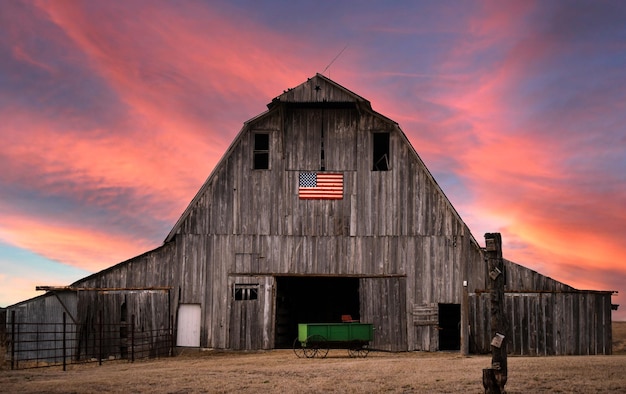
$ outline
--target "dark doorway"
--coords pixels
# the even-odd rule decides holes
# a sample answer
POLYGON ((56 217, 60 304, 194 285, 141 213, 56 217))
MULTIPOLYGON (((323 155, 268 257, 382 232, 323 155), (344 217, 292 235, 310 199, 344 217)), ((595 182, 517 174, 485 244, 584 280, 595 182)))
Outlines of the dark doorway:
POLYGON ((291 348, 294 340, 297 336, 297 323, 324 323, 341 322, 341 315, 351 315, 352 319, 359 320, 359 278, 302 277, 276 277, 277 288, 276 299, 276 327, 275 348, 291 348))
POLYGON ((460 333, 461 311, 460 304, 439 304, 439 350, 460 350, 460 333))

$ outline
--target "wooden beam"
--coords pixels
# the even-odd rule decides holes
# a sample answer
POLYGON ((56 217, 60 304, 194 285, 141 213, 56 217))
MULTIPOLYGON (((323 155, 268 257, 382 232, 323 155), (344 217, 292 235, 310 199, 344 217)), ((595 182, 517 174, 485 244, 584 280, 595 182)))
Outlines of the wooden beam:
POLYGON ((76 320, 60 297, 59 297, 57 292, 53 292, 54 295, 57 299, 67 314, 74 323, 76 325, 78 324, 77 320, 76 320))
POLYGON ((36 286, 36 291, 101 291, 168 291, 172 289, 172 287, 140 287, 104 288, 87 288, 67 286, 36 286))
MULTIPOLYGON (((609 294, 613 295, 618 294, 618 291, 611 291, 589 290, 578 290, 573 290, 505 290, 503 294, 579 294, 583 293, 594 294, 609 294)), ((476 295, 484 294, 488 294, 492 291, 489 289, 475 289, 473 294, 478 294, 476 295)))

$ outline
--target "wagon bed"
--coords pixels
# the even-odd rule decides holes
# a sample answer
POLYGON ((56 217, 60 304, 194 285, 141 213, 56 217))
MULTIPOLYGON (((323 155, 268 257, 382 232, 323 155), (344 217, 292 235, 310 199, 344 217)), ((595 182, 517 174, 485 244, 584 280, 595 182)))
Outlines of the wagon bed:
POLYGON ((345 348, 351 357, 366 357, 369 351, 368 346, 369 342, 373 340, 373 324, 353 322, 347 323, 312 323, 298 324, 298 336, 294 341, 293 349, 295 354, 299 357, 326 357, 330 348, 338 349, 345 348))

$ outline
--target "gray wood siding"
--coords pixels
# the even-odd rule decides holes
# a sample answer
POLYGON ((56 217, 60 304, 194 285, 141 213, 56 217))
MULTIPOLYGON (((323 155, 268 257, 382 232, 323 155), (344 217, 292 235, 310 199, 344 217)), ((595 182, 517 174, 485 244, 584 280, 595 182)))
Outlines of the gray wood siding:
POLYGON ((273 110, 257 120, 262 127, 253 122, 247 126, 228 156, 214 172, 203 195, 198 199, 181 226, 180 233, 209 234, 236 234, 342 236, 461 235, 465 226, 395 124, 390 122, 382 123, 372 114, 360 114, 354 109, 296 109, 273 110), (298 171, 320 171, 322 117, 326 118, 324 151, 327 171, 339 171, 344 173, 344 199, 327 201, 298 200, 298 171), (372 171, 372 133, 381 131, 390 132, 391 171, 372 171), (255 132, 268 132, 270 136, 270 170, 252 170, 253 136, 255 132), (269 126, 280 127, 284 122, 284 129, 276 129, 269 126))
POLYGON ((506 271, 505 276, 505 290, 524 291, 554 291, 559 292, 576 290, 571 287, 546 276, 542 275, 535 271, 512 262, 505 260, 504 262, 506 271))
POLYGON ((369 345, 374 349, 393 351, 403 351, 407 349, 405 302, 406 296, 406 278, 365 278, 360 280, 360 309, 361 321, 374 324, 374 341, 369 345))
MULTIPOLYGON (((287 90, 278 98, 273 101, 281 102, 309 102, 313 103, 332 102, 354 102, 356 95, 348 90, 326 79, 317 77, 309 79, 304 83, 295 88, 287 90)), ((360 96, 359 99, 363 100, 360 96)))
MULTIPOLYGON (((124 321, 130 323, 134 316, 135 332, 134 336, 137 343, 142 343, 143 348, 134 348, 138 352, 149 352, 153 355, 158 355, 157 350, 163 355, 167 355, 169 350, 167 344, 159 343, 154 336, 157 331, 163 332, 170 328, 170 317, 169 292, 162 290, 143 290, 127 291, 120 290, 116 291, 78 291, 78 317, 79 323, 77 353, 82 358, 99 358, 99 346, 102 345, 102 353, 105 358, 110 356, 119 357, 122 346, 128 346, 127 338, 123 338, 110 331, 110 325, 118 325, 124 321), (100 324, 106 325, 104 337, 101 342, 98 328, 100 324), (126 314, 122 317, 122 304, 126 305, 126 314), (148 343, 149 338, 152 342, 148 343)), ((161 339, 166 343, 166 338, 161 339)))
MULTIPOLYGON (((611 332, 611 295, 605 292, 573 292, 559 292, 505 293, 505 305, 509 324, 508 341, 508 351, 513 354, 534 356, 551 355, 581 355, 612 354, 611 332)), ((489 293, 471 293, 470 298, 470 321, 474 322, 471 328, 470 351, 474 353, 490 353, 490 328, 489 293)))
MULTIPOLYGON (((509 326, 509 352, 518 355, 558 355, 611 354, 611 292, 580 291, 508 260, 504 260, 505 272, 505 304, 509 326)), ((485 265, 476 262, 473 276, 470 281, 470 351, 476 353, 490 353, 490 324, 489 293, 485 292, 488 274, 485 269, 485 265)))
MULTIPOLYGON (((49 293, 15 305, 8 307, 6 311, 7 315, 6 324, 7 340, 11 339, 12 320, 13 312, 15 312, 15 330, 20 342, 16 349, 15 356, 17 360, 24 359, 29 360, 38 359, 42 361, 47 360, 58 361, 62 355, 60 345, 62 338, 62 332, 63 314, 66 313, 66 322, 70 325, 77 315, 77 297, 76 292, 65 291, 54 294, 49 293)), ((66 335, 66 340, 68 345, 67 356, 72 357, 76 356, 76 333, 70 330, 66 335)))
MULTIPOLYGON (((119 324, 121 320, 120 309, 122 304, 126 303, 128 320, 135 314, 135 325, 146 332, 170 328, 171 317, 176 318, 175 313, 178 300, 178 285, 181 279, 189 279, 191 275, 182 275, 174 270, 180 267, 177 263, 176 245, 171 243, 85 278, 74 283, 73 287, 92 289, 103 288, 120 290, 116 291, 78 291, 78 321, 88 330, 81 334, 81 341, 93 340, 95 333, 88 329, 100 321, 101 311, 104 324, 119 324), (125 291, 126 288, 145 288, 148 287, 171 287, 171 291, 159 290, 152 291, 144 290, 125 291)), ((193 280, 188 284, 193 287, 193 280)), ((181 296, 185 294, 181 289, 181 296)))

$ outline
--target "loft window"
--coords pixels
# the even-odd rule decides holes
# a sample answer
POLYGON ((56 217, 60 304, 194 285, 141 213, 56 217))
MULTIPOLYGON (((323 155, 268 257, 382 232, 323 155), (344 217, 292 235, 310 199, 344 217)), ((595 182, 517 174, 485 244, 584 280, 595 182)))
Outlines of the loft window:
POLYGON ((233 296, 235 301, 239 301, 256 300, 258 299, 258 295, 259 285, 257 284, 234 284, 234 292, 233 296))
POLYGON ((389 160, 389 150, 390 146, 389 139, 389 133, 373 133, 373 171, 387 171, 390 169, 389 160))
POLYGON ((269 133, 254 133, 254 148, 253 161, 254 169, 269 169, 269 133))

